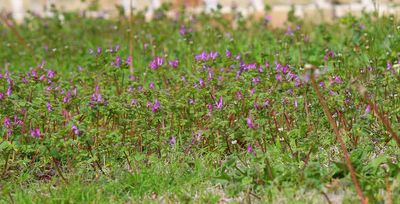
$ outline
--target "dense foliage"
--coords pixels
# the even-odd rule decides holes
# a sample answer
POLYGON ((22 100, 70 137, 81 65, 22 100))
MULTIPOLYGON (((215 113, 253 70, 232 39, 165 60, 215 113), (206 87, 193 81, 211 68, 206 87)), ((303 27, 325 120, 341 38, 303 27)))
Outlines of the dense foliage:
POLYGON ((400 24, 392 17, 379 17, 373 14, 365 14, 359 18, 348 16, 330 23, 313 24, 291 17, 284 28, 271 28, 268 19, 246 19, 237 14, 227 17, 218 12, 191 16, 182 12, 173 19, 166 18, 164 7, 157 12, 154 20, 146 21, 142 13, 133 15, 131 20, 122 16, 117 19, 87 18, 83 14, 54 12, 54 18, 44 18, 33 15, 17 26, 4 18, 0 30, 0 135, 0 177, 1 202, 123 202, 141 199, 170 202, 264 201, 269 202, 319 202, 323 199, 351 202, 359 200, 337 136, 329 120, 330 115, 340 132, 362 191, 371 204, 400 196, 399 147, 393 137, 399 134, 400 124, 400 24), (323 110, 324 101, 317 97, 315 90, 319 90, 329 109, 329 114, 323 110), (314 77, 318 86, 311 86, 314 77))

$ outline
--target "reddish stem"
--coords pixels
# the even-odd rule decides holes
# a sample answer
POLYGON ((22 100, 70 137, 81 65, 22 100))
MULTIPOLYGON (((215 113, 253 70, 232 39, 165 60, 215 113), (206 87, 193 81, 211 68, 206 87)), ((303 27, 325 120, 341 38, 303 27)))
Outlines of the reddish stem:
POLYGON ((327 104, 317 85, 313 74, 311 74, 311 82, 312 86, 316 93, 319 101, 327 118, 328 118, 329 123, 335 134, 338 141, 343 152, 343 156, 345 160, 348 169, 349 169, 352 181, 353 181, 355 187, 359 198, 361 202, 361 203, 366 204, 369 202, 368 201, 365 197, 360 186, 358 181, 356 177, 356 173, 350 159, 349 153, 346 148, 346 146, 344 142, 338 127, 337 126, 330 112, 327 104))

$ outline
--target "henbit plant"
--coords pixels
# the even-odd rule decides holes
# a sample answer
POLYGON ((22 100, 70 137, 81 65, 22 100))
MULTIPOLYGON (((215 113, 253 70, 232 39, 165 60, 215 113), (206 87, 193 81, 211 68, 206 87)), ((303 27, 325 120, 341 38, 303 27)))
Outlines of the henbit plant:
POLYGON ((4 15, 0 27, 0 103, 1 134, 0 145, 0 181, 1 202, 29 203, 90 202, 98 203, 147 201, 152 202, 277 202, 348 202, 357 201, 356 194, 363 203, 398 202, 400 178, 398 135, 400 118, 399 78, 400 66, 399 21, 393 17, 365 13, 359 17, 347 16, 330 23, 314 24, 293 17, 281 28, 270 27, 268 19, 244 18, 237 12, 230 18, 225 18, 219 9, 210 14, 190 15, 183 10, 173 19, 166 17, 167 6, 156 11, 155 19, 146 21, 142 12, 110 20, 86 17, 84 13, 68 13, 54 10, 54 17, 31 16, 21 24, 15 24, 4 15), (313 74, 307 68, 307 64, 313 64, 313 74))

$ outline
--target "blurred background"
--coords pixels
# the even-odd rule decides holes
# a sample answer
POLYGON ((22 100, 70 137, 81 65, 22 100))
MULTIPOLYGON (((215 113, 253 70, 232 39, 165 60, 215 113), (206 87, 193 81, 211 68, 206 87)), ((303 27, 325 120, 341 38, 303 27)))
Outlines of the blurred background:
POLYGON ((222 13, 229 13, 233 11, 240 11, 245 15, 266 16, 271 19, 272 24, 280 24, 286 20, 287 13, 293 8, 295 16, 307 18, 315 21, 328 20, 345 15, 350 12, 354 15, 359 15, 363 12, 369 12, 376 11, 382 14, 391 14, 398 15, 400 12, 400 0, 0 0, 0 11, 11 13, 14 18, 18 21, 22 21, 29 11, 37 15, 49 15, 52 5, 56 8, 65 11, 89 11, 93 15, 108 18, 118 15, 118 8, 122 8, 127 12, 132 5, 134 12, 140 11, 144 11, 147 17, 150 17, 154 11, 165 3, 170 4, 172 14, 180 8, 184 7, 190 12, 212 11, 212 9, 220 8, 222 13), (268 12, 265 14, 266 8, 268 12))

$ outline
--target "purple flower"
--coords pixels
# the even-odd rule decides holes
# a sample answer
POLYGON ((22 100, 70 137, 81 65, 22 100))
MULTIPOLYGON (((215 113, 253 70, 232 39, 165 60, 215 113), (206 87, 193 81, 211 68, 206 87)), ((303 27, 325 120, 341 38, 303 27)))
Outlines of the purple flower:
POLYGON ((268 63, 267 61, 265 65, 266 69, 269 69, 270 67, 269 61, 268 63))
POLYGON ((222 95, 217 103, 216 101, 215 107, 218 109, 222 109, 223 105, 223 99, 222 95))
POLYGON ((113 66, 119 68, 121 66, 122 62, 122 60, 120 56, 116 56, 115 60, 111 63, 113 66))
POLYGON ((293 29, 289 26, 288 25, 287 30, 285 34, 289 36, 293 36, 294 34, 294 33, 293 29))
POLYGON ((147 103, 147 107, 150 108, 153 113, 157 112, 160 108, 161 105, 160 104, 157 98, 154 102, 154 103, 149 102, 147 103))
POLYGON ((333 51, 331 50, 329 50, 324 57, 324 61, 328 61, 329 59, 334 58, 335 55, 333 51))
POLYGON ((249 128, 254 129, 258 126, 255 124, 254 123, 251 117, 247 117, 249 118, 246 118, 246 122, 249 128))
POLYGON ((210 102, 208 105, 207 103, 207 108, 209 112, 208 113, 210 116, 213 110, 213 106, 210 102))
POLYGON ((181 25, 180 30, 179 28, 179 32, 181 35, 185 35, 186 31, 186 29, 184 25, 181 25))
POLYGON ((203 51, 202 53, 195 56, 195 60, 198 61, 205 61, 209 59, 209 56, 207 52, 203 51))
POLYGON ((132 93, 132 92, 136 89, 131 86, 128 87, 128 92, 132 93))
POLYGON ((8 75, 10 75, 8 70, 7 72, 6 70, 4 77, 6 79, 10 79, 10 76, 8 75))
POLYGON ((8 129, 7 132, 7 137, 8 137, 12 136, 13 130, 12 129, 8 129))
POLYGON ((192 143, 193 144, 196 142, 201 140, 202 136, 202 132, 201 131, 197 132, 199 133, 193 134, 192 143))
POLYGON ((263 106, 264 104, 264 108, 268 108, 270 105, 270 101, 267 99, 265 100, 263 106))
POLYGON ((47 70, 47 77, 50 79, 54 78, 55 74, 56 73, 52 70, 47 70))
POLYGON ((96 92, 92 94, 90 101, 90 105, 91 107, 96 103, 102 103, 106 104, 106 101, 103 99, 101 93, 100 95, 100 90, 99 86, 96 86, 95 91, 96 92))
POLYGON ((365 110, 365 114, 369 114, 371 111, 371 106, 369 105, 368 104, 365 110))
POLYGON ((53 108, 52 110, 52 106, 50 102, 47 102, 46 106, 48 111, 51 112, 52 112, 53 108))
POLYGON ((4 127, 9 128, 11 127, 11 123, 9 118, 7 117, 5 117, 4 120, 4 127))
POLYGON ((151 82, 149 86, 150 89, 154 89, 155 87, 154 82, 151 82))
POLYGON ((209 70, 207 79, 208 81, 212 80, 213 76, 213 72, 211 70, 210 72, 209 70))
POLYGON ((4 94, 0 92, 0 100, 3 100, 4 98, 4 94))
MULTIPOLYGON (((31 77, 36 80, 37 78, 37 74, 36 70, 33 69, 30 74, 31 74, 31 77)), ((29 77, 29 72, 28 75, 29 77)))
POLYGON ((69 90, 63 100, 64 103, 69 103, 70 100, 72 96, 70 91, 69 90))
POLYGON ((234 78, 238 79, 239 79, 239 78, 241 75, 242 71, 240 70, 239 69, 236 73, 236 77, 234 78))
POLYGON ((78 66, 78 71, 81 72, 83 71, 83 67, 79 65, 78 66))
POLYGON ((44 61, 43 59, 40 64, 39 63, 38 68, 43 69, 46 63, 45 59, 44 61))
POLYGON ((203 79, 199 79, 199 83, 200 87, 204 87, 205 85, 204 80, 203 79))
POLYGON ((138 102, 136 99, 132 99, 131 101, 131 105, 134 106, 136 106, 138 102))
POLYGON ((248 64, 246 68, 249 70, 252 70, 257 68, 257 63, 251 63, 249 64, 248 64))
POLYGON ((101 54, 102 50, 101 46, 100 48, 99 46, 97 49, 97 54, 101 54))
POLYGON ((275 68, 277 72, 283 71, 282 70, 282 65, 280 63, 276 62, 275 63, 275 68))
POLYGON ((11 90, 11 86, 8 86, 8 88, 6 94, 9 98, 10 97, 12 92, 11 90))
POLYGON ((171 60, 170 62, 169 60, 169 65, 173 68, 177 68, 178 64, 179 66, 179 61, 177 60, 171 60))
POLYGON ((181 81, 186 82, 186 77, 185 76, 181 76, 181 81))
POLYGON ((125 63, 128 65, 132 65, 132 56, 130 56, 126 59, 125 63))
POLYGON ((342 82, 342 80, 340 76, 333 76, 330 80, 330 84, 332 85, 336 83, 337 84, 341 84, 342 82))
POLYGON ((281 82, 282 81, 282 77, 279 73, 275 75, 277 76, 275 77, 277 81, 281 82))
POLYGON ((388 61, 387 64, 387 70, 392 72, 393 75, 395 72, 393 68, 392 63, 388 61))
POLYGON ((170 139, 169 144, 172 146, 176 144, 176 137, 174 136, 173 135, 170 139))
POLYGON ((150 62, 149 67, 154 70, 155 70, 162 66, 164 63, 164 58, 160 57, 156 57, 150 62))
POLYGON ((319 84, 320 87, 323 88, 325 87, 325 83, 321 81, 319 84))
POLYGON ((241 55, 239 54, 234 58, 239 61, 240 59, 241 61, 241 55))
POLYGON ((249 144, 247 148, 247 153, 252 154, 254 151, 251 145, 249 144))
POLYGON ((219 55, 218 52, 210 52, 209 55, 212 60, 215 60, 218 56, 219 55))
POLYGON ((231 58, 232 57, 232 53, 227 49, 226 48, 225 54, 227 58, 231 58))
POLYGON ((256 77, 252 79, 252 83, 255 85, 259 83, 260 81, 259 77, 256 77))
POLYGON ((243 96, 241 92, 239 91, 237 92, 236 93, 236 98, 239 100, 243 99, 243 96))
POLYGON ((120 49, 120 45, 116 45, 115 48, 115 52, 118 52, 120 49))
POLYGON ((191 28, 187 29, 184 25, 181 25, 179 31, 180 35, 184 36, 186 34, 192 31, 192 29, 191 28))
POLYGON ((100 95, 102 94, 96 93, 92 94, 92 96, 91 101, 96 102, 102 102, 103 100, 102 96, 100 95))
POLYGON ((76 125, 72 125, 72 129, 71 127, 73 133, 77 136, 78 136, 80 135, 80 131, 76 125))
POLYGON ((257 110, 261 110, 261 108, 257 102, 254 102, 253 105, 254 109, 257 110))
POLYGON ((311 74, 310 73, 306 73, 301 76, 301 80, 305 82, 309 82, 311 78, 311 74))
POLYGON ((281 66, 281 71, 284 75, 285 74, 289 71, 289 65, 288 64, 284 66, 281 66))
POLYGON ((268 15, 267 14, 264 18, 265 23, 269 23, 272 19, 272 16, 268 15))
POLYGON ((263 66, 261 65, 259 65, 259 70, 258 68, 259 73, 263 73, 263 66))
POLYGON ((40 138, 41 134, 40 129, 38 128, 34 129, 32 129, 30 130, 31 134, 32 137, 36 138, 40 138))
POLYGON ((297 75, 293 72, 289 71, 286 76, 286 79, 290 81, 294 80, 292 79, 297 79, 297 75))

